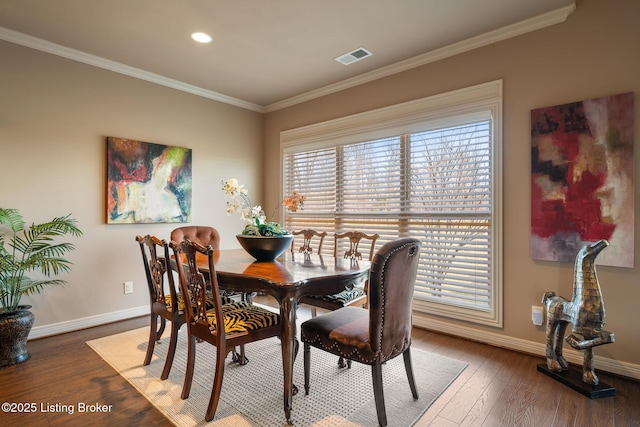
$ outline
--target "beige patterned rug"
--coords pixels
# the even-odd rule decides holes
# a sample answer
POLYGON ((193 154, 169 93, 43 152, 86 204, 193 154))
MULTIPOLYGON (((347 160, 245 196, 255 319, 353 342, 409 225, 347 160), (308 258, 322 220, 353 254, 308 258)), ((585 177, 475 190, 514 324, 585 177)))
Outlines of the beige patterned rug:
MULTIPOLYGON (((186 362, 186 329, 183 325, 179 335, 179 344, 169 378, 163 382, 159 379, 168 346, 168 331, 157 346, 150 366, 142 366, 148 340, 148 328, 142 328, 90 341, 86 343, 174 423, 179 426, 238 427, 277 427, 286 425, 283 407, 281 350, 278 338, 267 339, 245 346, 249 363, 243 366, 231 363, 226 366, 220 402, 214 420, 206 424, 204 417, 212 386, 215 358, 215 347, 203 342, 197 345, 196 369, 190 397, 183 401, 180 397, 186 362)), ((338 369, 336 357, 312 348, 311 363, 310 395, 304 396, 303 362, 301 351, 295 363, 294 382, 301 391, 293 397, 292 419, 295 426, 330 427, 377 426, 370 367, 353 362, 351 369, 338 369)), ((402 356, 397 357, 383 366, 385 400, 389 426, 412 426, 438 397, 466 367, 466 363, 418 350, 412 349, 412 359, 419 395, 418 401, 413 399, 407 380, 402 356)))

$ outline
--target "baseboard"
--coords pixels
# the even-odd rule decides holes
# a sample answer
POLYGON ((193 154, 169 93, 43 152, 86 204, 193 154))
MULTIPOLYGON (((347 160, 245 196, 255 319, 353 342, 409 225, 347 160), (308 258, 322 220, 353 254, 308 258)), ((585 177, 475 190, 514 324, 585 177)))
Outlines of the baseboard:
MULTIPOLYGON (((545 357, 546 345, 542 343, 538 343, 496 333, 479 330, 474 328, 451 324, 447 322, 414 314, 413 321, 414 326, 489 344, 499 347, 545 357)), ((614 359, 606 358, 597 355, 593 358, 596 370, 608 372, 626 377, 640 380, 640 365, 618 361, 614 359)), ((568 362, 581 366, 583 362, 583 352, 575 350, 567 345, 565 345, 563 353, 568 362)), ((531 369, 535 369, 534 365, 531 369)))
POLYGON ((29 340, 78 330, 118 321, 149 314, 149 305, 92 316, 63 322, 33 327, 29 335, 29 340))
MULTIPOLYGON (((453 324, 443 321, 415 314, 413 320, 414 326, 433 331, 440 332, 508 349, 544 357, 546 349, 546 344, 534 342, 468 327, 453 324)), ((29 334, 29 340, 73 331, 149 314, 149 305, 139 307, 52 324, 34 327, 29 334)), ((595 366, 597 370, 609 372, 626 377, 640 380, 640 365, 618 361, 614 359, 606 358, 596 355, 594 359, 595 366)), ((571 363, 582 366, 583 354, 566 345, 564 353, 565 358, 571 363)))

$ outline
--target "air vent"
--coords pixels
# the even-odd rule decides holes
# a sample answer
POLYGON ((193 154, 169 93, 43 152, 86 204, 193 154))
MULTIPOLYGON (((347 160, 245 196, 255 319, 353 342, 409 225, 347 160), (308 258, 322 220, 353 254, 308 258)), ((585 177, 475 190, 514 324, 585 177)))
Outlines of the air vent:
POLYGON ((348 65, 358 61, 372 55, 372 53, 365 49, 361 47, 351 52, 334 59, 344 65, 348 65))

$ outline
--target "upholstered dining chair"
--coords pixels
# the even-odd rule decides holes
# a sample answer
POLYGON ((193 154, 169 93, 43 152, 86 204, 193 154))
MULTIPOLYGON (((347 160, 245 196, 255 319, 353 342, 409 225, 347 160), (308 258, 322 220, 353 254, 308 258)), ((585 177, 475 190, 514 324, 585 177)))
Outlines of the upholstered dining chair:
MULTIPOLYGON (((302 235, 303 239, 302 245, 299 247, 298 252, 308 254, 310 254, 314 252, 311 242, 314 237, 318 237, 318 246, 315 254, 321 254, 323 241, 327 234, 326 232, 319 232, 315 230, 311 229, 302 229, 304 230, 292 231, 291 234, 297 236, 302 235)), ((296 242, 295 237, 290 249, 293 253, 295 251, 294 247, 296 242)))
MULTIPOLYGON (((185 310, 188 340, 187 367, 181 396, 183 400, 189 396, 193 378, 196 348, 196 340, 205 341, 217 347, 216 356, 216 364, 210 400, 206 411, 205 420, 209 421, 214 418, 219 401, 224 373, 226 356, 237 346, 243 346, 248 343, 267 338, 281 335, 281 324, 279 315, 263 308, 242 302, 222 305, 214 262, 214 249, 210 246, 205 247, 188 239, 177 243, 173 240, 170 245, 174 253, 182 294, 191 296, 185 299, 185 310), (206 283, 203 275, 197 268, 196 259, 197 253, 206 256, 209 270, 210 283, 214 299, 214 309, 206 310, 206 283), (183 264, 183 257, 186 258, 187 264, 183 264)), ((246 363, 246 359, 240 358, 240 364, 246 363)))
MULTIPOLYGON (((175 353, 178 334, 179 330, 186 320, 184 308, 184 300, 181 293, 174 280, 174 276, 167 262, 169 255, 169 246, 165 240, 161 240, 155 236, 147 235, 143 237, 138 235, 136 239, 140 245, 150 298, 150 334, 143 366, 149 364, 155 349, 155 343, 159 342, 165 330, 167 320, 170 324, 171 330, 168 351, 161 377, 163 381, 169 375, 175 353)), ((213 301, 210 295, 206 299, 207 310, 213 308, 213 301)), ((227 297, 222 297, 223 304, 229 304, 235 302, 227 297)))
MULTIPOLYGON (((196 242, 205 247, 210 245, 216 251, 220 249, 220 240, 221 240, 218 230, 210 226, 192 225, 194 226, 186 226, 175 228, 170 235, 170 240, 178 243, 186 239, 196 242)), ((235 295, 239 295, 242 300, 251 304, 254 294, 252 293, 237 293, 223 290, 222 295, 232 298, 235 295)))
POLYGON ((215 250, 220 250, 220 236, 218 231, 214 227, 208 226, 194 226, 185 226, 176 228, 171 231, 170 237, 171 241, 180 242, 187 239, 193 242, 196 242, 205 247, 209 245, 215 250))
MULTIPOLYGON (((367 301, 366 284, 364 287, 356 286, 333 295, 315 295, 302 297, 299 302, 312 306, 312 317, 317 315, 317 307, 332 311, 347 306, 366 306, 367 301)), ((376 234, 369 235, 359 231, 352 231, 334 235, 334 257, 338 257, 339 246, 341 239, 347 239, 349 244, 348 249, 343 253, 344 258, 356 260, 362 259, 362 254, 359 249, 360 242, 367 239, 370 244, 367 260, 371 261, 375 248, 375 244, 380 235, 376 234)))
POLYGON ((412 301, 419 258, 420 242, 413 238, 401 238, 383 245, 373 258, 369 278, 369 308, 348 306, 303 322, 301 326, 301 339, 304 345, 304 378, 305 394, 309 394, 310 384, 310 347, 314 347, 359 363, 370 365, 372 370, 373 389, 377 415, 380 426, 386 426, 387 422, 383 391, 382 372, 382 364, 402 354, 409 384, 413 397, 417 400, 418 394, 412 368, 410 352, 412 323, 412 301))
POLYGON ((172 274, 167 265, 169 254, 168 243, 154 236, 147 235, 143 237, 139 235, 135 237, 139 244, 146 275, 150 299, 150 318, 151 322, 149 339, 145 358, 143 364, 149 366, 155 347, 155 343, 160 341, 165 329, 166 321, 170 322, 171 332, 168 350, 161 377, 162 381, 168 377, 174 357, 179 329, 185 322, 184 304, 176 289, 172 274), (164 277, 167 277, 169 293, 166 295, 164 277))

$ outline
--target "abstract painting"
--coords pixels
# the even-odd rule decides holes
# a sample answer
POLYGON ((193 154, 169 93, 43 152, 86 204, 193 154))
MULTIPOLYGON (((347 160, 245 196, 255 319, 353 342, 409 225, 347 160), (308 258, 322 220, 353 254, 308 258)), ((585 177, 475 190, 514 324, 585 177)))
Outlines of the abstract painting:
POLYGON ((531 253, 533 259, 566 262, 574 262, 576 255, 583 245, 605 239, 611 244, 598 258, 598 264, 623 267, 633 267, 634 253, 633 125, 634 105, 634 93, 626 93, 617 95, 532 110, 531 115, 532 163, 531 186, 531 253))
POLYGON ((192 180, 192 156, 191 149, 112 137, 107 137, 107 224, 140 223, 172 223, 189 222, 191 218, 192 180))

